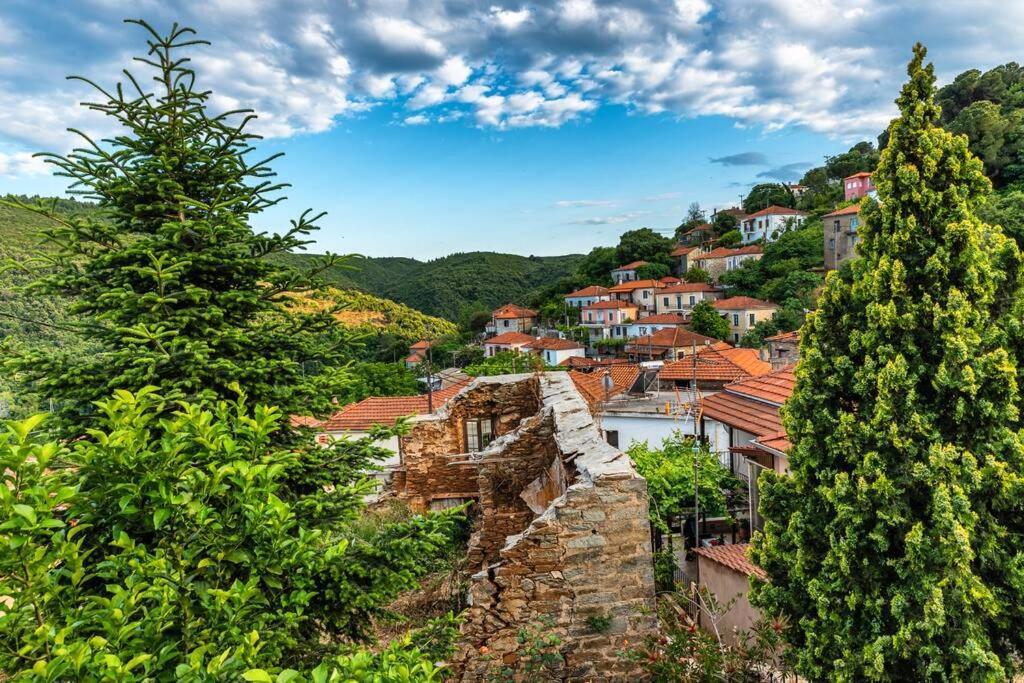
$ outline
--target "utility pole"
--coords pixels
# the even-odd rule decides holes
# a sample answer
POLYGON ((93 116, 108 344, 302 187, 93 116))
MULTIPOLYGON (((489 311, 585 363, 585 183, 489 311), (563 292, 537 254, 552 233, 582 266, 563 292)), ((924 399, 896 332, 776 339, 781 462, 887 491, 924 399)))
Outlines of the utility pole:
POLYGON ((434 410, 433 402, 432 365, 432 341, 428 341, 427 352, 427 376, 428 398, 428 414, 433 414, 434 410))

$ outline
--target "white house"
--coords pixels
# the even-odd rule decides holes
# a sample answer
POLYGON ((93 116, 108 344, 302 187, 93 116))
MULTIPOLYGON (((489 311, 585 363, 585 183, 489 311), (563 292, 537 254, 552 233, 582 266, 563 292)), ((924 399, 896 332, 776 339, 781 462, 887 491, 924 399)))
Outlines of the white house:
POLYGON ((631 339, 633 338, 652 334, 660 330, 671 328, 682 328, 689 320, 682 315, 673 313, 666 313, 648 316, 634 321, 626 325, 626 336, 631 339))
POLYGON ((616 284, 621 284, 625 282, 633 281, 637 279, 637 269, 648 264, 644 261, 635 261, 619 267, 611 271, 611 277, 616 284))
POLYGON ((565 295, 563 298, 568 306, 579 309, 597 302, 610 300, 611 296, 608 289, 600 286, 592 285, 565 295))
POLYGON ((802 224, 806 218, 807 214, 799 210, 778 206, 771 206, 747 216, 740 223, 741 234, 745 243, 750 243, 763 239, 770 242, 783 232, 802 224))
POLYGON ((555 366, 572 357, 585 357, 585 347, 574 341, 549 337, 543 337, 524 346, 524 349, 535 352, 542 356, 546 365, 555 366))
POLYGON ((656 295, 656 311, 657 315, 670 314, 689 315, 695 305, 702 301, 719 299, 724 296, 724 291, 707 283, 685 283, 674 285, 658 291, 656 295))
POLYGON ((507 332, 488 339, 484 342, 485 356, 490 357, 495 355, 500 352, 505 351, 522 350, 525 346, 534 342, 537 338, 520 332, 507 332))
POLYGON ((651 279, 643 280, 633 280, 616 285, 608 290, 613 299, 631 302, 636 305, 640 314, 644 315, 655 312, 655 294, 668 286, 659 280, 651 279))

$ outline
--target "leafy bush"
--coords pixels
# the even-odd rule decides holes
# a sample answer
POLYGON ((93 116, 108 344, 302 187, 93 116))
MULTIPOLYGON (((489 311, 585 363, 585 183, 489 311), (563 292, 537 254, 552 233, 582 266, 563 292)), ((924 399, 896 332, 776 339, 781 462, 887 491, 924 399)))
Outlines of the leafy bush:
POLYGON ((730 332, 730 327, 728 322, 709 301, 700 301, 693 308, 691 312, 691 327, 694 332, 721 340, 728 339, 730 332))

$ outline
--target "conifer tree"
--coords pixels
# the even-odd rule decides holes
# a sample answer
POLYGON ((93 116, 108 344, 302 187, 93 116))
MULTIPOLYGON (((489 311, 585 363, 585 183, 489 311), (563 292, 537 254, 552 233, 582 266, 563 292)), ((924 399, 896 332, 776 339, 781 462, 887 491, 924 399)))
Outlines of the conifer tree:
POLYGON ((783 414, 792 443, 790 476, 763 475, 760 481, 764 532, 755 538, 753 557, 771 579, 754 587, 754 603, 772 614, 786 616, 791 652, 800 673, 812 680, 1002 680, 1011 676, 1024 634, 1024 450, 1020 418, 1021 258, 1016 245, 997 228, 982 224, 972 210, 990 189, 980 161, 969 153, 966 139, 940 129, 932 65, 924 66, 925 48, 917 45, 899 99, 900 116, 889 125, 889 143, 874 175, 879 202, 867 201, 859 256, 847 273, 830 273, 817 311, 804 326, 796 389, 783 414))
POLYGON ((101 211, 70 218, 43 206, 28 207, 51 218, 54 226, 43 233, 42 264, 47 272, 28 289, 28 294, 67 296, 80 330, 100 351, 88 357, 23 351, 8 364, 44 396, 53 399, 66 428, 77 434, 90 420, 91 405, 120 389, 134 391, 156 385, 167 399, 201 401, 233 398, 236 382, 256 404, 276 405, 286 412, 324 412, 346 379, 337 368, 343 361, 344 333, 335 330, 328 312, 301 316, 284 311, 288 295, 317 287, 316 273, 339 262, 330 256, 305 273, 281 265, 279 255, 303 247, 319 216, 303 213, 281 236, 253 232, 251 219, 283 199, 269 164, 277 157, 251 160, 258 137, 247 130, 256 115, 247 110, 211 114, 207 108, 210 92, 199 89, 184 50, 207 43, 193 38, 194 30, 176 25, 163 37, 143 21, 131 21, 149 32, 147 55, 135 59, 152 72, 152 82, 125 71, 126 81, 109 90, 82 77, 101 95, 98 102, 84 104, 118 123, 122 132, 109 140, 95 141, 77 130, 85 144, 66 155, 42 155, 73 183, 71 190, 97 202, 101 211))

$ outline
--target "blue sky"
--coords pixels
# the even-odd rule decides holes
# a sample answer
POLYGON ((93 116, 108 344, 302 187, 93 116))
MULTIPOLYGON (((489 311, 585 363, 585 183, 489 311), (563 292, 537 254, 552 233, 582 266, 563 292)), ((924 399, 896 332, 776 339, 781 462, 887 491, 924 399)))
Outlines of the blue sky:
POLYGON ((110 85, 143 43, 141 29, 121 24, 122 17, 141 16, 161 28, 176 20, 195 27, 214 45, 196 50, 194 62, 203 85, 214 90, 213 108, 255 107, 265 150, 286 152, 276 165, 291 200, 258 219, 258 227, 273 230, 306 207, 327 211, 317 247, 341 252, 431 258, 457 251, 490 250, 529 254, 584 252, 597 244, 613 244, 622 231, 644 225, 669 232, 694 200, 709 208, 732 205, 751 183, 766 179, 787 180, 859 139, 873 139, 889 119, 913 40, 926 42, 941 82, 969 67, 987 68, 1014 59, 1024 38, 1024 8, 1015 3, 848 0, 565 0, 560 2, 363 0, 76 0, 5 0, 0 10, 0 192, 60 194, 63 188, 30 153, 39 150, 66 151, 72 143, 68 125, 108 134, 105 123, 76 105, 86 92, 63 77, 76 72, 110 85))

